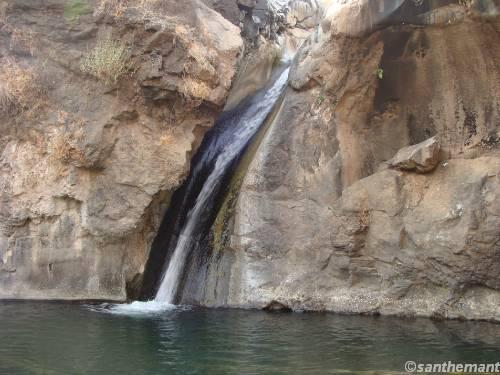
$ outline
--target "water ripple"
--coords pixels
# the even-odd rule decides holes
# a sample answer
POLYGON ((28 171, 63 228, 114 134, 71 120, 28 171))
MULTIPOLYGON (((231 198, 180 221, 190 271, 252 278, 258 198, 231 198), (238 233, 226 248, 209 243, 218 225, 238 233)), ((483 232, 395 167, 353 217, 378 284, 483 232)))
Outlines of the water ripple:
POLYGON ((331 314, 276 314, 257 311, 233 310, 211 310, 188 307, 136 302, 131 304, 82 305, 49 303, 0 303, 0 374, 152 374, 312 374, 361 374, 367 371, 383 374, 404 372, 403 363, 408 360, 438 363, 448 361, 473 363, 496 362, 500 356, 500 325, 480 322, 438 322, 425 319, 408 319, 343 316, 331 314))

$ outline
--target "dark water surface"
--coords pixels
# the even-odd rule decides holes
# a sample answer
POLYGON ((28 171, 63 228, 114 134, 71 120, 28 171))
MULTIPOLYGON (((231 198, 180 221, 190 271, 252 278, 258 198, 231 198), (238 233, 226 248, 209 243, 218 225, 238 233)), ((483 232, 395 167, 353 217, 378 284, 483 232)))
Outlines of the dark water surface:
POLYGON ((118 315, 106 312, 99 308, 81 305, 50 303, 5 303, 0 303, 0 374, 328 374, 351 372, 375 371, 379 373, 404 372, 403 363, 408 360, 420 362, 497 362, 500 358, 500 325, 480 322, 434 321, 423 319, 405 319, 308 313, 275 314, 257 311, 196 309, 164 311, 158 314, 118 315))

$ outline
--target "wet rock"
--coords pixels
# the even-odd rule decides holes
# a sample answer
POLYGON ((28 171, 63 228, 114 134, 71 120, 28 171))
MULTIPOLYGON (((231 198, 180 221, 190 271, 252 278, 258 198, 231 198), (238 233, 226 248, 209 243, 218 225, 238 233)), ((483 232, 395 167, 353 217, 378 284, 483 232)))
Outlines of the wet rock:
POLYGON ((401 170, 416 171, 420 173, 424 173, 429 172, 436 168, 439 162, 439 154, 440 148, 439 143, 436 137, 432 137, 427 140, 416 145, 406 147, 401 149, 388 163, 391 167, 396 168, 401 170))
POLYGON ((269 312, 290 312, 292 311, 291 308, 277 301, 275 301, 273 300, 262 309, 269 312))
POLYGON ((258 90, 263 88, 267 84, 281 52, 279 46, 272 41, 267 40, 261 37, 257 47, 248 51, 240 67, 229 96, 226 103, 225 110, 231 110, 242 101, 247 98, 258 90))

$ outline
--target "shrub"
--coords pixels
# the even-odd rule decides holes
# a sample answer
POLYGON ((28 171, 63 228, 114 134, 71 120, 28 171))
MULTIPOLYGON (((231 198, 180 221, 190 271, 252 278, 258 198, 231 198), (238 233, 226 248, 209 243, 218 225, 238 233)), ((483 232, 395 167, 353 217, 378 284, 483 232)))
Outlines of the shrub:
POLYGON ((98 38, 96 46, 83 57, 81 63, 81 68, 82 72, 89 74, 95 77, 95 78, 108 84, 116 83, 119 77, 127 71, 127 49, 125 43, 121 41, 111 39, 111 37, 109 36, 98 38))
POLYGON ((5 113, 19 112, 36 107, 36 103, 39 99, 40 89, 37 83, 36 76, 31 68, 24 68, 14 61, 10 59, 1 60, 0 77, 0 112, 5 113))
POLYGON ((375 73, 378 78, 378 79, 382 80, 384 77, 384 70, 381 68, 377 68, 379 69, 376 69, 375 73))

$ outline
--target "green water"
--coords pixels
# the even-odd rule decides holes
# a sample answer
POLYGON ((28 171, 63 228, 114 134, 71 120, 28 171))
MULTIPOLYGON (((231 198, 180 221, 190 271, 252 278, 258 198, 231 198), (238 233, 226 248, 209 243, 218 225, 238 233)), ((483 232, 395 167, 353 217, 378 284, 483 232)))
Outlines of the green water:
POLYGON ((48 303, 0 303, 0 374, 332 374, 336 373, 374 371, 379 373, 404 372, 403 363, 408 360, 424 362, 497 362, 500 358, 500 325, 479 322, 435 321, 424 319, 405 319, 308 313, 276 314, 257 311, 193 309, 167 311, 157 314, 116 315, 94 306, 48 303))

